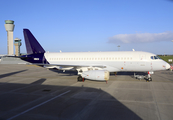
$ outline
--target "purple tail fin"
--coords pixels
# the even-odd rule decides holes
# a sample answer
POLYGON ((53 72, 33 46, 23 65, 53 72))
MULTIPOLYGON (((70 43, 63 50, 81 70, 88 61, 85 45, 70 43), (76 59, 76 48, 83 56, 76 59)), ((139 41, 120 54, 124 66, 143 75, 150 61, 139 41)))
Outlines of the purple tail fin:
POLYGON ((25 41, 27 52, 27 54, 34 54, 41 53, 45 53, 45 51, 36 39, 28 29, 23 29, 23 30, 25 41))

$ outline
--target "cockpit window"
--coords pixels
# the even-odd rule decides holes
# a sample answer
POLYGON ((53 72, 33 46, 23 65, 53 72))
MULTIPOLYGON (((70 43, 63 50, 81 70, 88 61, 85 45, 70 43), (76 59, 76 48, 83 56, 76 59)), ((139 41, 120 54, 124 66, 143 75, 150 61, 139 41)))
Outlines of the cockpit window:
POLYGON ((158 59, 162 59, 158 56, 157 57, 158 59))
POLYGON ((154 56, 154 59, 158 59, 157 56, 154 56))
POLYGON ((151 56, 152 61, 153 60, 158 59, 162 59, 160 57, 156 56, 151 56))

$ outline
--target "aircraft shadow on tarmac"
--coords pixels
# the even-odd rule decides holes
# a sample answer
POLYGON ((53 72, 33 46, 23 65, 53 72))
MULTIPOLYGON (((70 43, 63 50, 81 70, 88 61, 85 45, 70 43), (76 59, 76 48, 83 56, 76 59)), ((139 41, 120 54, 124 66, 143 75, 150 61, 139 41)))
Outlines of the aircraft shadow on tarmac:
MULTIPOLYGON (((47 80, 44 77, 30 84, 14 83, 10 83, 0 84, 0 119, 5 120, 17 115, 14 119, 22 120, 37 119, 43 120, 46 119, 80 120, 87 120, 91 119, 96 120, 109 120, 116 119, 123 120, 130 119, 141 120, 141 118, 136 114, 120 102, 110 94, 100 89, 93 88, 81 86, 81 87, 66 86, 44 85, 41 84, 47 80), (54 99, 51 98, 59 95, 69 90, 70 90, 70 92, 54 99), (39 106, 37 105, 41 103, 45 104, 39 106), (21 112, 28 110, 27 112, 23 113, 21 112), (45 103, 46 102, 44 101, 49 101, 45 103)), ((0 75, 0 78, 6 77, 26 71, 25 69, 21 71, 15 72, 0 75)), ((56 81, 59 82, 61 81, 56 81)))
POLYGON ((66 70, 65 71, 56 69, 49 69, 50 71, 55 72, 59 74, 60 72, 61 75, 59 76, 76 76, 77 75, 77 71, 75 69, 74 71, 66 70))
POLYGON ((3 74, 0 75, 0 79, 6 77, 19 73, 27 71, 27 68, 26 70, 22 70, 20 71, 14 72, 3 74))

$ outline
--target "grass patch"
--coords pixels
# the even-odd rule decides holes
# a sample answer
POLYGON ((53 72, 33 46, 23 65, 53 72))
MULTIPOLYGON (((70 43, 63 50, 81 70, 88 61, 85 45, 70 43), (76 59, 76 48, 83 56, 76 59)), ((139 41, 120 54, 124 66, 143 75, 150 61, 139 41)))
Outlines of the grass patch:
POLYGON ((173 61, 173 55, 164 56, 160 55, 159 55, 160 58, 167 62, 171 64, 173 62, 168 62, 168 59, 172 59, 173 61))

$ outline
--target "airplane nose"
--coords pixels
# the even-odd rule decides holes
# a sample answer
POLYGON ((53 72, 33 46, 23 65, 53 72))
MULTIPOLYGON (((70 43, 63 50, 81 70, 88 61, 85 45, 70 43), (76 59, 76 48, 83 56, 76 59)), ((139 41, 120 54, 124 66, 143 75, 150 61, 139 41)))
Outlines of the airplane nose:
POLYGON ((170 66, 167 62, 166 65, 166 69, 170 69, 170 66))

